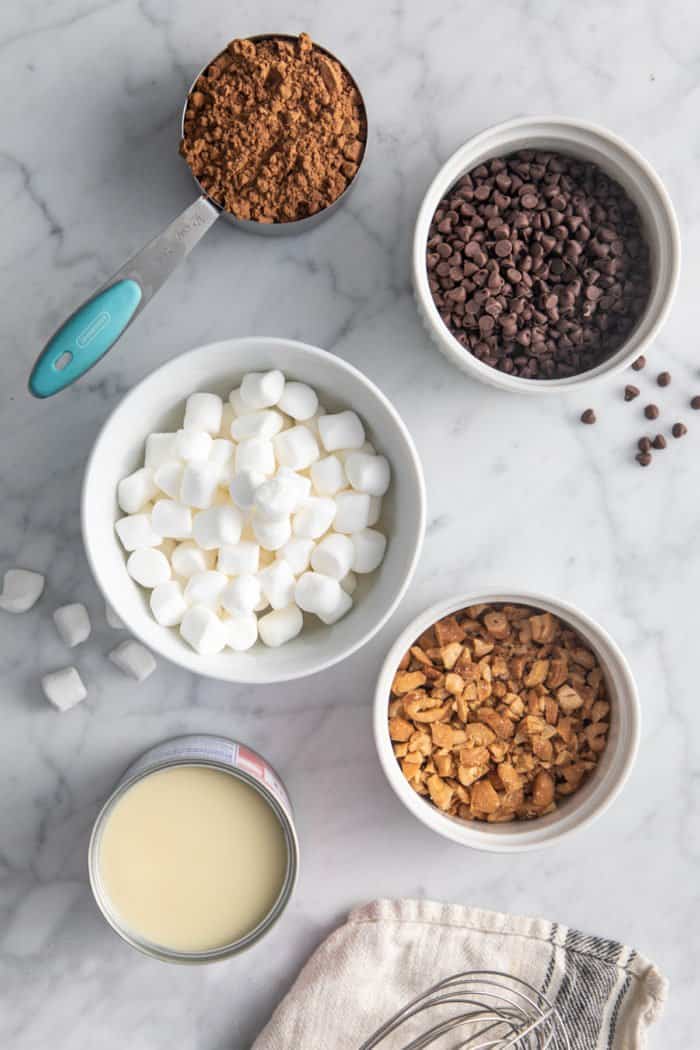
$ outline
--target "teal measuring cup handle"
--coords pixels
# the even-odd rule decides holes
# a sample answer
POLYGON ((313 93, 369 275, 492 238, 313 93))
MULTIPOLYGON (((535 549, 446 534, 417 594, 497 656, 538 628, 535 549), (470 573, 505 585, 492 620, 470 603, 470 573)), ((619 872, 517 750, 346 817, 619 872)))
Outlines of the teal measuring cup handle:
POLYGON ((37 359, 29 379, 29 390, 37 398, 47 398, 66 388, 92 368, 115 344, 129 325, 217 219, 221 211, 203 195, 191 205, 163 231, 128 262, 69 317, 50 339, 37 359))

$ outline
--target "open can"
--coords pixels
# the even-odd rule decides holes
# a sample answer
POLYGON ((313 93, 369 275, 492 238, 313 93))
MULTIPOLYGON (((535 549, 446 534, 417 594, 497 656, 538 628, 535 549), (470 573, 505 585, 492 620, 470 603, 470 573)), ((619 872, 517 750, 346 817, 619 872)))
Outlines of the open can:
POLYGON ((190 963, 205 963, 231 957, 253 945, 264 936, 280 916, 291 898, 298 876, 299 848, 291 804, 285 788, 277 773, 261 755, 240 743, 223 737, 203 734, 180 736, 157 745, 148 750, 127 769, 96 818, 89 844, 89 876, 92 892, 105 919, 123 940, 143 953, 167 962, 190 963), (100 874, 100 853, 101 837, 113 808, 136 783, 156 772, 172 769, 179 766, 196 766, 224 772, 242 781, 259 793, 279 820, 286 848, 286 869, 280 891, 271 909, 255 927, 235 942, 204 951, 190 952, 175 950, 152 943, 128 928, 111 905, 100 874))

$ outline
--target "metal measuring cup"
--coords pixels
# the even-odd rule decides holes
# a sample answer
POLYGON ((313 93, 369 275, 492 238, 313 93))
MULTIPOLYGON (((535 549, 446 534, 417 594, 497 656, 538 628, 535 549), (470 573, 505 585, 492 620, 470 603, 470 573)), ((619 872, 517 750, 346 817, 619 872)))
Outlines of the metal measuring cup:
MULTIPOLYGON (((265 223, 237 218, 212 199, 193 174, 201 195, 160 233, 95 291, 61 326, 52 336, 37 359, 29 379, 29 390, 37 398, 47 398, 68 387, 102 359, 151 300, 163 284, 220 216, 245 232, 265 236, 296 235, 307 231, 326 219, 345 201, 356 182, 366 154, 366 143, 357 170, 341 195, 326 208, 303 219, 281 223, 265 223)), ((357 91, 366 129, 367 121, 364 99, 356 82, 347 69, 330 51, 314 44, 314 48, 339 64, 345 71, 357 91)), ((184 122, 190 96, 199 78, 219 55, 200 69, 188 90, 181 117, 181 139, 184 134, 184 122)), ((270 39, 296 41, 297 37, 286 34, 264 34, 248 38, 255 42, 270 39)))

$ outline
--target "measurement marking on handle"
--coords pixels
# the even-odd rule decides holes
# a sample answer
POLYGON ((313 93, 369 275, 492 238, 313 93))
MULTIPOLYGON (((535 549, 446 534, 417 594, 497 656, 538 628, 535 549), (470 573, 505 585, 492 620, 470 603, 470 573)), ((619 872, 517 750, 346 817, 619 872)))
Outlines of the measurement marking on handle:
POLYGON ((76 346, 80 349, 85 349, 96 337, 112 320, 111 314, 107 311, 103 310, 90 322, 76 338, 76 346))

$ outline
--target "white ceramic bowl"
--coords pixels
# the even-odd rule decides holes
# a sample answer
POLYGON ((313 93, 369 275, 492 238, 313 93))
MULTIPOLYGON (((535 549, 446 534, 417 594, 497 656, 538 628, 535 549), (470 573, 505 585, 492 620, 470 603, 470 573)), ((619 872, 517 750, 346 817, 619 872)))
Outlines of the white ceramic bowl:
POLYGON ((571 119, 556 117, 524 117, 490 127, 459 148, 441 168, 431 183, 420 207, 414 233, 412 267, 414 287, 419 313, 432 339, 444 355, 465 373, 490 385, 512 392, 536 394, 568 392, 623 370, 654 341, 670 310, 679 278, 681 251, 678 224, 670 198, 661 180, 644 158, 617 136, 601 127, 571 119), (460 177, 489 158, 508 154, 524 148, 553 150, 594 162, 624 188, 639 210, 652 261, 652 291, 645 312, 631 335, 615 354, 595 368, 574 377, 549 380, 532 380, 509 375, 481 362, 459 343, 443 322, 430 292, 426 264, 426 246, 431 221, 440 200, 460 177))
POLYGON ((616 644, 601 626, 572 606, 560 600, 533 592, 486 589, 448 599, 431 607, 409 624, 391 648, 380 673, 375 694, 374 721, 375 740, 381 764, 393 790, 410 812, 435 832, 457 843, 486 851, 510 853, 550 846, 589 824, 604 812, 621 790, 631 770, 638 749, 640 726, 640 711, 637 689, 627 662, 616 644), (438 620, 471 605, 496 602, 523 604, 551 612, 576 630, 596 654, 604 672, 611 703, 610 729, 607 746, 591 776, 576 793, 560 803, 556 811, 531 821, 492 824, 466 821, 446 815, 414 791, 405 779, 394 754, 388 730, 388 708, 392 680, 402 656, 419 635, 438 620))
POLYGON ((420 461, 408 430, 387 398, 359 371, 331 353, 299 342, 265 337, 223 341, 182 354, 149 375, 121 401, 102 428, 87 465, 82 494, 82 528, 86 554, 99 588, 132 634, 157 653, 197 674, 240 683, 267 683, 288 680, 315 673, 349 656, 377 632, 399 603, 413 575, 422 544, 425 525, 425 491, 420 461), (214 391, 225 397, 247 371, 281 368, 288 377, 313 385, 327 409, 354 408, 363 420, 369 439, 387 456, 392 468, 392 484, 384 500, 380 525, 389 537, 386 556, 378 571, 360 579, 352 611, 331 628, 310 617, 298 638, 276 650, 259 643, 244 654, 227 650, 215 656, 200 656, 182 640, 177 630, 160 626, 150 615, 146 593, 127 576, 125 554, 114 532, 114 522, 120 515, 116 499, 117 483, 143 463, 145 437, 151 432, 173 430, 181 425, 186 397, 194 391, 214 391))

